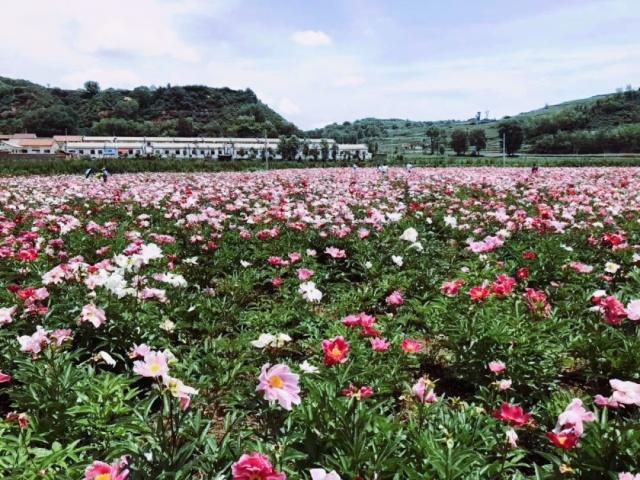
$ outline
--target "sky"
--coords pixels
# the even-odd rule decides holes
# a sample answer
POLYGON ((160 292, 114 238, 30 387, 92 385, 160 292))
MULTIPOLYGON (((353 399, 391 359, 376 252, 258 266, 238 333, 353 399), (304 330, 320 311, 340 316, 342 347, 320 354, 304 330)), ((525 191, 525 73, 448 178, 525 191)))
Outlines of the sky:
POLYGON ((631 83, 637 89, 640 83, 640 0, 384 0, 45 0, 3 0, 3 21, 0 30, 0 75, 63 88, 81 88, 86 80, 97 80, 103 88, 195 84, 253 90, 261 100, 304 130, 367 117, 421 120, 466 119, 486 110, 493 119, 577 98, 612 92, 631 83))

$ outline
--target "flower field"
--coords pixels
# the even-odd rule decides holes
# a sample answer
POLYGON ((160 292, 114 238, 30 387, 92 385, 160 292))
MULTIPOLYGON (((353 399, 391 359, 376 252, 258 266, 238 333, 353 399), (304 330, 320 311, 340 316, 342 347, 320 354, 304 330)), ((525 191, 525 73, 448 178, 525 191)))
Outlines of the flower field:
POLYGON ((377 171, 372 169, 316 169, 252 173, 114 175, 105 183, 78 176, 0 177, 0 478, 116 480, 153 479, 317 480, 430 479, 640 479, 640 168, 545 169, 533 176, 528 169, 450 168, 377 171))

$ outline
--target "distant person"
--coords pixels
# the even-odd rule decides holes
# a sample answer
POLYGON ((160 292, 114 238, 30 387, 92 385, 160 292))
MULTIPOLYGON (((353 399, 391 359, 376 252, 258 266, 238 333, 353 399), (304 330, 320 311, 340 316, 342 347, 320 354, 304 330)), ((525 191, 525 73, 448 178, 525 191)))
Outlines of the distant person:
POLYGON ((408 164, 407 162, 406 167, 407 172, 411 172, 411 171, 413 167, 413 165, 409 163, 408 164))
POLYGON ((102 178, 104 183, 106 183, 109 175, 110 175, 106 167, 103 167, 101 172, 102 178))
POLYGON ((535 164, 532 166, 531 173, 533 175, 537 174, 539 170, 539 168, 537 164, 535 164))

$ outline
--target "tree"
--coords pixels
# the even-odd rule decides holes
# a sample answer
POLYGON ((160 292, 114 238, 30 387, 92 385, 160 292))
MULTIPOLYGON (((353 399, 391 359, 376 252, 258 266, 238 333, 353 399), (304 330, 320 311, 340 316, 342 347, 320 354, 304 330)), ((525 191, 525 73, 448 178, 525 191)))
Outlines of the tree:
POLYGON ((521 147, 524 139, 524 134, 522 126, 516 120, 509 120, 502 121, 498 126, 498 131, 500 138, 501 146, 503 146, 503 139, 507 139, 504 143, 504 148, 508 156, 511 156, 517 152, 521 147))
POLYGON ((100 87, 98 82, 94 81, 86 81, 84 84, 84 89, 89 96, 94 96, 98 94, 100 91, 100 87))
POLYGON ((179 118, 177 122, 176 127, 177 136, 182 137, 193 137, 193 128, 192 124, 190 120, 185 118, 179 118))
POLYGON ((329 144, 327 140, 323 138, 321 141, 320 145, 321 155, 322 161, 325 162, 328 160, 329 156, 329 144))
POLYGON ((39 108, 28 113, 23 120, 23 128, 40 136, 49 137, 57 134, 70 133, 74 133, 77 125, 77 118, 74 112, 69 108, 57 105, 44 108, 39 108))
POLYGON ((331 148, 331 156, 333 161, 336 161, 338 156, 339 148, 337 144, 335 143, 334 143, 331 148))
POLYGON ((469 143, 475 150, 475 154, 479 155, 481 150, 485 149, 487 140, 484 130, 480 128, 475 128, 477 129, 472 129, 469 133, 469 143))
POLYGON ((430 141, 430 150, 432 155, 437 151, 439 136, 440 138, 440 131, 435 125, 431 125, 426 131, 426 135, 430 141))
POLYGON ((457 155, 462 155, 468 150, 469 140, 467 131, 463 129, 455 129, 451 135, 451 148, 455 151, 457 155))
POLYGON ((287 137, 283 135, 280 137, 277 149, 278 153, 281 155, 283 160, 295 160, 297 154, 300 148, 300 143, 299 139, 295 136, 287 137))

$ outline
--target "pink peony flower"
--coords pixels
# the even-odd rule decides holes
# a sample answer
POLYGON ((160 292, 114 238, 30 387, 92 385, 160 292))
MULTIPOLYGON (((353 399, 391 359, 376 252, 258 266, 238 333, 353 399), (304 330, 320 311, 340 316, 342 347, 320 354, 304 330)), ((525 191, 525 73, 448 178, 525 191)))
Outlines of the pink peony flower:
POLYGON ((17 308, 15 305, 14 307, 6 308, 0 308, 0 327, 2 326, 13 322, 13 316, 15 313, 17 308))
MULTIPOLYGON (((633 321, 640 321, 640 300, 631 300, 627 305, 626 309, 626 313, 629 319, 633 321)), ((1 321, 0 319, 0 323, 2 323, 1 321)))
POLYGON ((127 461, 123 456, 120 460, 110 465, 104 462, 99 461, 95 461, 85 469, 85 480, 126 480, 130 472, 126 469, 127 461))
POLYGON ((255 453, 251 454, 243 454, 237 462, 232 465, 232 480, 287 480, 286 474, 277 472, 272 465, 268 458, 264 455, 260 453, 255 453))
POLYGON ((0 371, 0 384, 5 383, 9 383, 12 379, 12 377, 11 376, 0 371))
POLYGON ((143 361, 135 361, 133 369, 134 372, 144 377, 155 378, 162 377, 168 374, 169 370, 167 357, 164 352, 159 352, 151 351, 145 355, 143 361))
POLYGON ((339 249, 335 247, 328 247, 325 249, 325 253, 335 259, 342 259, 346 258, 346 252, 343 250, 339 249))
POLYGON ((390 346, 390 342, 385 339, 377 337, 375 338, 370 338, 370 343, 373 350, 373 351, 378 352, 385 352, 389 350, 390 346))
POLYGON ((299 394, 300 390, 298 383, 300 377, 296 374, 292 373, 288 366, 281 364, 270 366, 270 364, 264 364, 259 377, 259 383, 256 390, 263 393, 263 398, 270 402, 277 401, 281 407, 287 410, 291 410, 293 405, 298 405, 301 401, 299 394))
POLYGON ((607 398, 599 394, 594 397, 594 403, 599 406, 602 407, 611 408, 615 409, 620 407, 619 403, 611 398, 607 398))
POLYGON ((493 361, 488 364, 488 367, 491 372, 495 374, 500 374, 504 372, 506 368, 506 364, 504 362, 500 361, 493 361))
POLYGON ((36 356, 41 352, 42 348, 49 344, 49 340, 48 335, 50 333, 41 326, 37 326, 36 331, 30 336, 26 335, 24 336, 18 337, 18 341, 21 347, 21 351, 26 353, 30 353, 34 356, 36 356))
POLYGON ((618 480, 640 480, 640 474, 635 474, 628 472, 624 472, 619 474, 618 480))
POLYGON ((80 323, 88 322, 92 324, 96 329, 103 325, 106 321, 106 315, 104 311, 100 308, 92 304, 88 304, 83 307, 80 316, 80 323))
POLYGON ((298 279, 303 282, 308 280, 313 277, 314 273, 314 271, 309 269, 303 268, 297 270, 298 279))
POLYGON ((640 406, 640 384, 628 381, 622 381, 617 379, 613 379, 609 382, 613 390, 612 400, 625 405, 635 405, 640 406))
POLYGON ((456 279, 456 280, 445 282, 441 285, 440 291, 446 296, 450 297, 454 297, 458 295, 460 290, 462 286, 465 282, 461 279, 456 279))
POLYGON ((312 480, 341 480, 341 478, 335 471, 327 472, 324 469, 318 468, 316 469, 310 469, 309 471, 312 480))
POLYGON ((576 398, 572 400, 563 413, 558 418, 557 423, 553 431, 557 434, 564 432, 571 431, 580 437, 584 434, 584 422, 593 422, 596 418, 594 413, 588 411, 584 408, 582 400, 576 398))
POLYGON ((404 299, 402 293, 399 291, 395 291, 390 294, 390 295, 386 297, 386 304, 390 306, 396 306, 394 307, 400 306, 404 304, 404 299))
POLYGON ((151 352, 151 348, 147 345, 143 343, 144 344, 136 345, 134 343, 134 346, 129 354, 129 358, 131 359, 144 358, 147 354, 151 352))
POLYGON ((413 385, 412 390, 412 394, 417 398, 420 403, 427 404, 435 403, 438 399, 436 395, 433 390, 434 383, 428 380, 423 377, 419 379, 417 383, 413 385))

